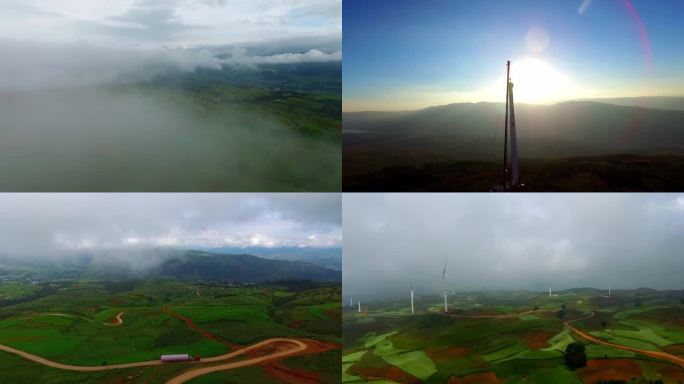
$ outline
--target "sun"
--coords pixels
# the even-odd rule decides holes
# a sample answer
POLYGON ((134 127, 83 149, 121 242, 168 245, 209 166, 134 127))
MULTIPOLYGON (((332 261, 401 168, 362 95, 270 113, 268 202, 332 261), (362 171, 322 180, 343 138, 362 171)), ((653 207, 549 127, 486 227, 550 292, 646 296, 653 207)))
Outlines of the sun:
POLYGON ((514 85, 514 97, 515 101, 531 103, 543 103, 558 100, 570 98, 570 81, 568 77, 546 62, 538 59, 527 58, 517 61, 511 61, 511 80, 514 85))

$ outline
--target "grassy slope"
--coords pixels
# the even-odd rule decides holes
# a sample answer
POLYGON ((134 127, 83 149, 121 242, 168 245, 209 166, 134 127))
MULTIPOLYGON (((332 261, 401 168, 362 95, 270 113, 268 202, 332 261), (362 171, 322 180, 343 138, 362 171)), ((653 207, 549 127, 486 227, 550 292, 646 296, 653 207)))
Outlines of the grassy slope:
MULTIPOLYGON (((227 343, 246 344, 270 337, 307 337, 340 343, 338 314, 334 309, 339 308, 340 286, 328 285, 296 292, 275 286, 261 286, 246 288, 206 284, 191 286, 184 282, 161 281, 130 284, 118 288, 95 282, 66 283, 55 293, 26 303, 0 308, 0 342, 56 361, 80 365, 96 365, 158 359, 161 353, 187 353, 210 357, 229 351, 227 343), (200 328, 217 336, 217 340, 208 339, 169 314, 166 309, 188 317, 200 328), (124 325, 119 326, 102 325, 123 310, 124 325), (300 323, 295 328, 291 327, 290 317, 297 317, 300 323), (52 313, 65 313, 68 317, 48 315, 52 313)), ((82 377, 110 377, 122 377, 123 372, 94 375, 76 374, 39 367, 32 373, 29 368, 22 368, 13 383, 60 380, 77 382, 82 377)), ((304 365, 317 367, 328 380, 339 379, 341 365, 339 353, 331 365, 333 351, 311 357, 304 365)), ((139 370, 145 375, 152 375, 147 383, 162 382, 172 370, 151 367, 139 370)), ((36 367, 39 365, 22 361, 21 367, 36 367)), ((10 354, 2 353, 3 358, 14 359, 10 354)))

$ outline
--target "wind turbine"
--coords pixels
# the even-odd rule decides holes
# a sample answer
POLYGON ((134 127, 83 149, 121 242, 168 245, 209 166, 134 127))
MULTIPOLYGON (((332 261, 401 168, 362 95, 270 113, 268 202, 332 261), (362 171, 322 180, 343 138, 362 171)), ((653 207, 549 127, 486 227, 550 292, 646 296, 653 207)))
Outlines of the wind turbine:
POLYGON ((353 307, 353 297, 350 296, 350 307, 353 307))
POLYGON ((445 259, 445 261, 442 276, 443 287, 444 305, 444 313, 448 313, 447 297, 446 278, 447 259, 445 259))
POLYGON ((553 296, 552 295, 552 290, 553 289, 549 288, 549 297, 553 296))
POLYGON ((410 286, 410 290, 411 308, 411 313, 413 316, 414 312, 414 290, 412 281, 411 279, 410 286))
POLYGON ((361 307, 361 303, 360 301, 356 302, 358 303, 358 313, 361 313, 362 312, 361 307))

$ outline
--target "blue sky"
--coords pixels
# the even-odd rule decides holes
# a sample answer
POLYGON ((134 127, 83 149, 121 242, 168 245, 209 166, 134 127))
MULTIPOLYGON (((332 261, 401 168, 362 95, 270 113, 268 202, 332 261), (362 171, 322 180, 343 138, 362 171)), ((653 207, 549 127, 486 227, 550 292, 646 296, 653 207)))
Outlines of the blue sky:
POLYGON ((681 95, 680 89, 684 89, 682 36, 684 32, 684 1, 614 0, 521 1, 395 0, 345 0, 343 4, 344 110, 379 110, 412 109, 453 102, 482 101, 502 101, 505 90, 505 61, 511 60, 517 100, 544 103, 571 98, 667 95, 681 95))

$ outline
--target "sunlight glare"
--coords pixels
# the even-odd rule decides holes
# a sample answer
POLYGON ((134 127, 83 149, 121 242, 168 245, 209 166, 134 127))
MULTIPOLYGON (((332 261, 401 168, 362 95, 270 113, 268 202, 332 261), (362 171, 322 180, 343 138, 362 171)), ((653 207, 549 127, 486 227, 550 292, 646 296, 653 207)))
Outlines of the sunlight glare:
POLYGON ((511 79, 514 85, 514 99, 517 101, 533 103, 542 103, 562 99, 566 99, 570 93, 570 82, 569 78, 546 62, 538 59, 527 58, 519 61, 513 61, 511 64, 511 79))

